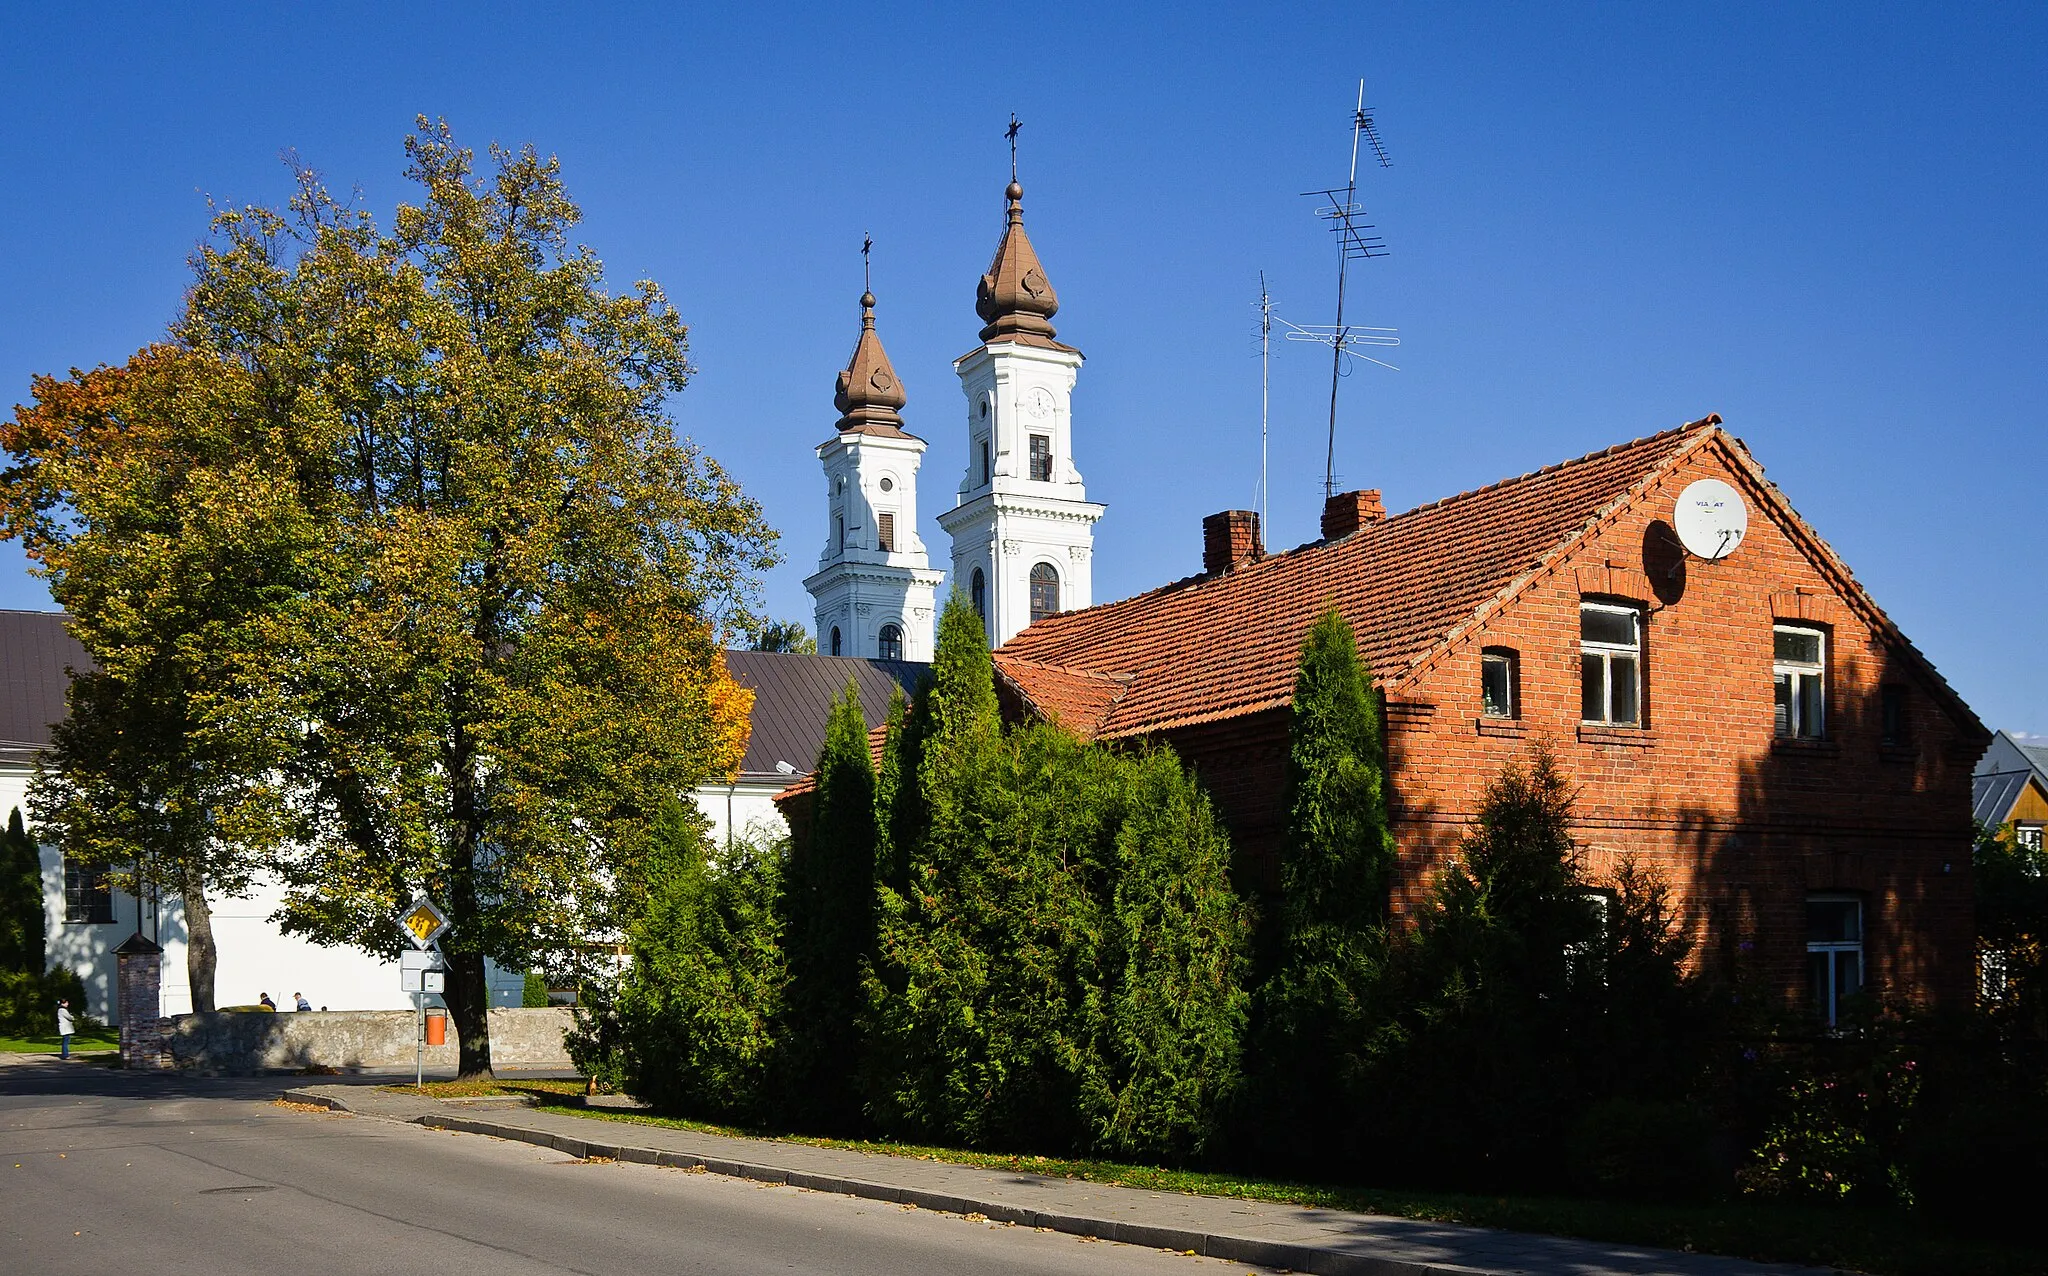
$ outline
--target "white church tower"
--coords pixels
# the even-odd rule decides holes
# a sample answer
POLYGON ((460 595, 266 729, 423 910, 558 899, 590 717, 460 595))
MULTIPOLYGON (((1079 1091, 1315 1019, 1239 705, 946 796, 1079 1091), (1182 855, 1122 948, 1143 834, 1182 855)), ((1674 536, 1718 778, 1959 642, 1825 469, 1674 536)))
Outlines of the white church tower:
POLYGON ((1006 191, 1008 222, 989 271, 978 282, 976 310, 983 320, 982 345, 954 363, 968 403, 968 466, 958 491, 958 504, 937 518, 952 540, 952 581, 984 619, 991 646, 999 646, 1035 619, 1092 604, 1092 529, 1106 507, 1087 501, 1082 477, 1073 461, 1071 394, 1083 357, 1080 351, 1058 342, 1050 321, 1059 305, 1025 231, 1021 211, 1022 188, 1014 176, 1006 191))
POLYGON ((899 411, 907 401, 875 330, 872 292, 862 295, 862 328, 849 366, 838 375, 835 405, 841 414, 836 436, 816 448, 828 485, 828 538, 816 572, 803 583, 815 601, 816 644, 822 654, 927 662, 932 659, 935 593, 943 573, 932 570, 917 528, 916 476, 927 444, 904 430, 899 411))

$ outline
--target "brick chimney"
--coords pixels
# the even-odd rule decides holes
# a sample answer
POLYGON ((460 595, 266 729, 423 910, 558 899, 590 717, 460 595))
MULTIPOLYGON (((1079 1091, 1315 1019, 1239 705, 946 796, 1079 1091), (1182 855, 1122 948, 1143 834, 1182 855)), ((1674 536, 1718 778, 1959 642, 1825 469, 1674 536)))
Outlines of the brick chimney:
POLYGON ((1350 534, 1367 525, 1384 521, 1386 514, 1379 489, 1372 489, 1337 494, 1327 497, 1321 518, 1321 530, 1324 540, 1333 540, 1350 534))
POLYGON ((1204 547, 1203 561, 1204 571, 1209 573, 1226 572, 1259 560, 1264 556, 1259 515, 1256 511, 1229 510, 1206 517, 1203 521, 1204 547))

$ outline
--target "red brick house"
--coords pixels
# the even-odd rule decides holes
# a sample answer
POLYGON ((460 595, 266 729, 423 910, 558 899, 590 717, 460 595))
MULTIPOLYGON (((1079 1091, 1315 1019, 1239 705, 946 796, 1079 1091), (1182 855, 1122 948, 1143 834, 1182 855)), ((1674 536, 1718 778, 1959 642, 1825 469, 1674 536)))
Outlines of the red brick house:
POLYGON ((1035 622, 997 651, 999 683, 1012 711, 1055 718, 1088 738, 1163 740, 1196 768, 1230 824, 1249 879, 1271 886, 1280 835, 1289 704, 1299 646, 1317 615, 1334 604, 1353 626, 1385 697, 1399 866, 1393 906, 1412 909, 1472 818, 1486 781, 1541 737, 1578 784, 1578 833, 1596 881, 1624 854, 1655 868, 1672 887, 1707 961, 1744 956, 1789 997, 1810 996, 1829 1016, 1857 986, 1921 1005, 1966 1000, 1972 984, 1971 771, 1989 732, 1714 417, 1387 517, 1375 492, 1351 492, 1327 502, 1320 541, 1266 557, 1254 514, 1233 511, 1205 520, 1205 572, 1144 595, 1035 622), (1714 562, 1686 554, 1672 525, 1676 497, 1703 477, 1732 484, 1749 511, 1740 548, 1714 562))

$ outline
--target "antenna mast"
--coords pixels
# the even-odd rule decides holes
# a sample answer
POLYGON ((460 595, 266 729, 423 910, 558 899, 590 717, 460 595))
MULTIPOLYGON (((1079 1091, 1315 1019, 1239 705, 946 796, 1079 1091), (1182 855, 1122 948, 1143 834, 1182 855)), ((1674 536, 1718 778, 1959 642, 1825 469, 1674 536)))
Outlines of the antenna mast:
POLYGON ((1383 334, 1378 337, 1356 335, 1343 323, 1350 260, 1387 256, 1385 241, 1372 233, 1374 226, 1360 221, 1365 209, 1356 201, 1357 162, 1361 138, 1368 143, 1381 168, 1392 164, 1376 128, 1371 110, 1363 105, 1363 82, 1361 78, 1352 123, 1350 167, 1346 187, 1304 193, 1330 200, 1329 205, 1318 209, 1316 215, 1327 220, 1340 248, 1335 323, 1328 331, 1298 328, 1288 334, 1293 339, 1324 341, 1332 346, 1333 354, 1325 480, 1325 499, 1334 494, 1334 442, 1339 378, 1343 375, 1343 356, 1351 344, 1396 345, 1389 329, 1365 329, 1360 332, 1383 334))
POLYGON ((1270 336, 1273 320, 1273 307, 1263 271, 1260 271, 1261 294, 1259 298, 1261 350, 1261 454, 1257 498, 1262 534, 1267 522, 1267 452, 1270 372, 1270 336))

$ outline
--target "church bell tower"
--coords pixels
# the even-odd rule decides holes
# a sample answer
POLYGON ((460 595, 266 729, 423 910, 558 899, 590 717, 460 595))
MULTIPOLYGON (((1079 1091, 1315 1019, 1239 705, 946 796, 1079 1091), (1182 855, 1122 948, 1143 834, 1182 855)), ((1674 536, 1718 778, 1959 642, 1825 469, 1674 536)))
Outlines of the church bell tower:
POLYGON ((817 642, 821 654, 926 662, 932 658, 934 598, 943 573, 932 570, 918 531, 916 480, 926 443, 905 431, 899 410, 908 402, 875 330, 873 294, 863 293, 861 331, 848 367, 838 374, 834 403, 840 414, 836 435, 816 448, 827 482, 827 540, 816 572, 803 582, 814 599, 817 642))
POLYGON ((1006 190, 1006 225, 989 270, 978 282, 976 309, 983 322, 980 346, 954 362, 968 408, 968 464, 953 507, 937 519, 952 540, 952 587, 964 593, 984 621, 993 648, 1039 618, 1092 605, 1092 529, 1106 507, 1089 501, 1075 460, 1070 397, 1084 356, 1058 340, 1050 320, 1059 304, 1023 226, 1021 185, 1015 180, 1013 123, 1013 176, 1006 190))

